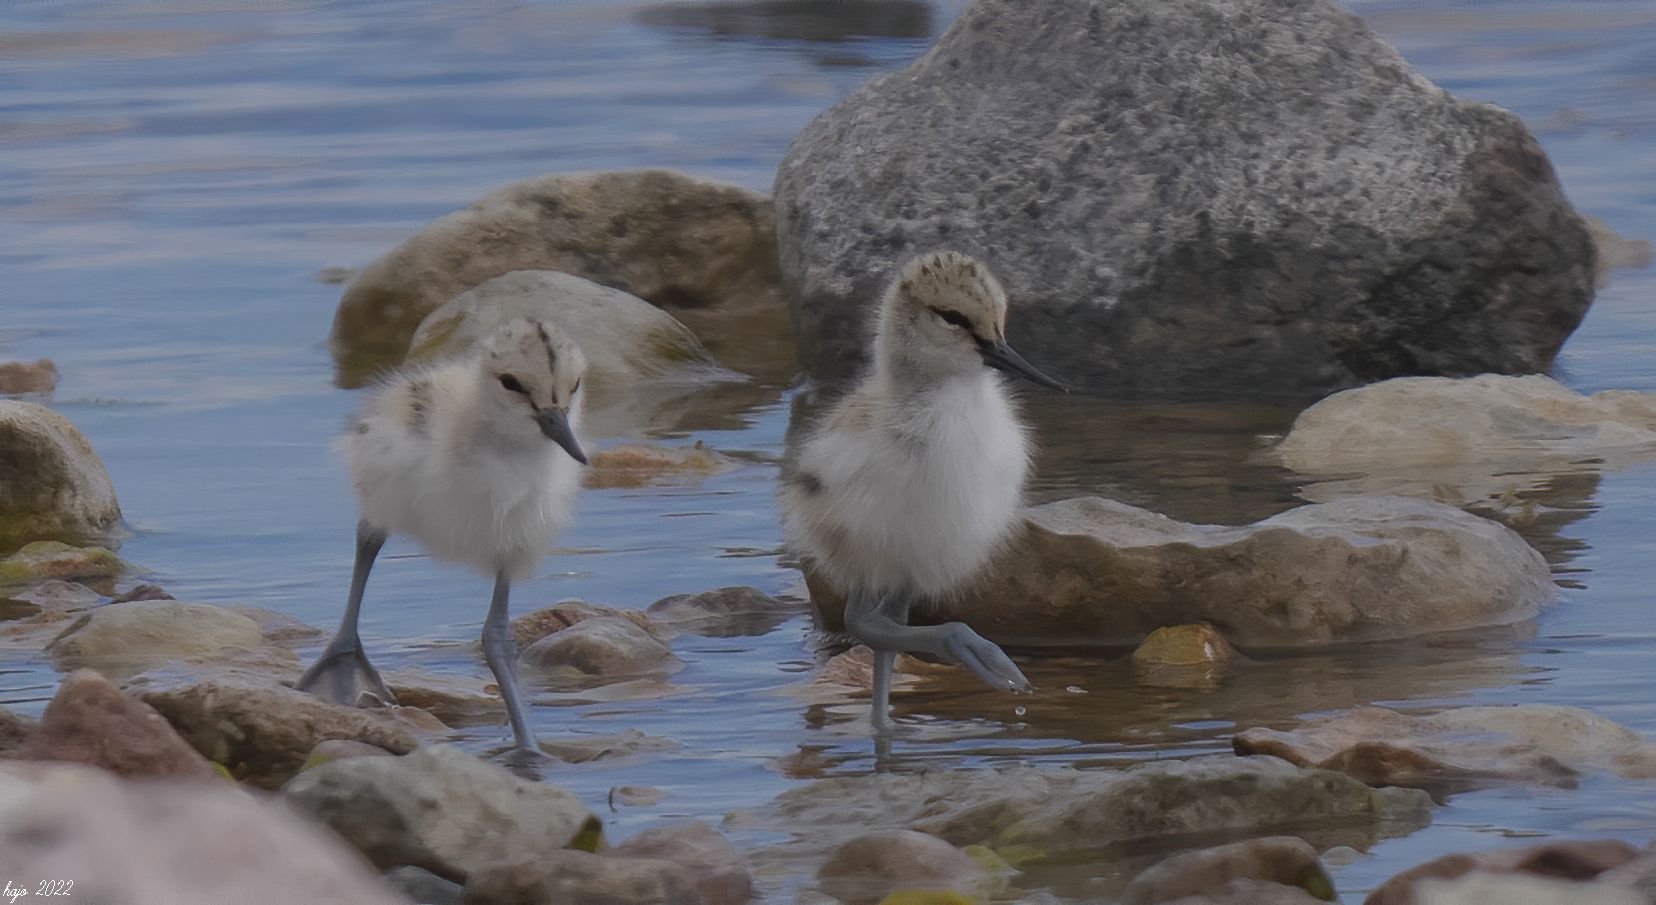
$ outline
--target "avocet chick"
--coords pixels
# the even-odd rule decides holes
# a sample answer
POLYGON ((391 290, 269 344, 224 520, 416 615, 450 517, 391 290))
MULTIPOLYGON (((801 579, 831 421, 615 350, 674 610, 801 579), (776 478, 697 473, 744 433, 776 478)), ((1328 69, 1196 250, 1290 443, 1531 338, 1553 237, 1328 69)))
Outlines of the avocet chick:
POLYGON ((547 553, 553 539, 569 520, 586 460, 577 439, 585 358, 573 342, 548 323, 520 319, 499 329, 474 356, 394 374, 370 394, 339 446, 346 458, 361 505, 354 571, 342 625, 317 662, 301 677, 297 687, 341 703, 354 704, 363 690, 389 701, 393 698, 365 655, 357 633, 358 614, 369 572, 389 533, 410 536, 437 558, 469 566, 494 578, 494 591, 481 636, 484 654, 503 696, 518 749, 538 750, 514 677, 516 652, 508 614, 509 589, 547 553))
POLYGON ((845 623, 848 633, 875 651, 872 719, 877 730, 889 729, 889 692, 896 652, 919 651, 962 665, 994 687, 1027 691, 1028 681, 1001 649, 962 623, 910 627, 907 619, 912 605, 950 594, 980 570, 1013 528, 1028 467, 1029 445, 995 368, 1052 388, 1064 388, 1029 364, 1005 340, 1006 296, 988 268, 961 253, 929 253, 908 262, 880 303, 872 368, 860 385, 837 403, 804 445, 793 472, 783 482, 782 505, 789 541, 846 600, 845 623))

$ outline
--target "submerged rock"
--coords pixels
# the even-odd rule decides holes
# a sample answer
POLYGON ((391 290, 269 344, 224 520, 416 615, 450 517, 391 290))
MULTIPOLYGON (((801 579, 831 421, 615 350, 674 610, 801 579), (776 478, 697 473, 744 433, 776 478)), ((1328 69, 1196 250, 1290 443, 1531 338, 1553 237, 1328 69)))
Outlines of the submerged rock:
POLYGON ((162 670, 137 676, 123 687, 126 692, 159 711, 198 752, 229 769, 235 777, 262 788, 276 789, 300 771, 312 751, 325 739, 344 739, 365 742, 396 753, 407 753, 418 745, 416 726, 397 717, 397 710, 367 710, 340 706, 272 682, 265 676, 250 677, 228 672, 195 675, 162 670))
POLYGON ((0 763, 0 877, 73 881, 66 902, 119 902, 128 905, 212 905, 229 902, 348 902, 354 905, 409 905, 335 838, 287 809, 224 783, 171 780, 123 781, 103 771, 76 765, 0 763))
POLYGON ((824 892, 847 905, 877 905, 891 893, 904 892, 954 893, 972 898, 985 891, 992 878, 983 868, 958 848, 936 837, 910 830, 883 830, 857 836, 839 845, 817 873, 818 886, 824 892))
POLYGON ((514 270, 556 270, 635 295, 653 304, 691 308, 743 307, 773 304, 777 280, 775 240, 770 201, 759 193, 666 170, 645 170, 547 175, 513 183, 423 227, 417 234, 363 269, 346 288, 336 312, 330 342, 342 367, 342 382, 352 386, 370 375, 374 367, 401 359, 422 319, 455 296, 514 270))
POLYGON ((1591 304, 1595 266, 1594 242, 1563 193, 1544 152, 1516 116, 1489 105, 1458 100, 1420 76, 1356 16, 1328 1, 1217 5, 1207 0, 1133 0, 1103 4, 976 0, 930 50, 905 70, 873 79, 801 131, 779 167, 774 191, 782 272, 808 370, 820 374, 846 372, 866 354, 866 313, 899 262, 921 251, 949 247, 982 258, 1004 282, 1011 300, 1010 339, 1034 364, 1073 385, 1104 392, 1270 392, 1306 395, 1401 374, 1541 371, 1591 304))
POLYGON ((743 905, 753 897, 753 880, 745 860, 717 830, 700 820, 648 829, 628 839, 603 854, 613 858, 658 860, 675 864, 688 874, 696 891, 706 905, 743 905))
POLYGON ((590 461, 583 477, 583 486, 592 489, 643 487, 663 480, 680 479, 698 479, 731 470, 736 464, 698 441, 691 447, 673 447, 626 445, 596 451, 590 455, 590 461))
POLYGON ((662 637, 663 632, 646 613, 635 610, 624 610, 577 600, 566 600, 528 613, 511 620, 515 640, 520 649, 528 648, 542 639, 585 620, 597 617, 616 618, 627 620, 657 638, 662 637))
POLYGON ((629 727, 618 733, 592 736, 563 736, 539 741, 542 751, 567 763, 577 764, 603 760, 614 760, 643 754, 658 753, 676 750, 680 745, 669 738, 648 735, 638 729, 629 727))
POLYGON ((555 851, 484 866, 466 882, 464 905, 549 905, 553 903, 579 903, 583 905, 703 905, 704 900, 696 892, 692 878, 683 868, 664 860, 612 858, 580 851, 555 851))
POLYGON ((693 334, 670 315, 633 295, 571 274, 548 270, 517 270, 488 280, 452 298, 424 318, 410 340, 408 358, 416 363, 465 353, 510 321, 524 318, 549 320, 570 334, 587 358, 593 393, 624 394, 634 383, 656 381, 694 383, 735 376, 719 367, 693 334))
POLYGON ((1656 778, 1656 744, 1630 729, 1581 709, 1557 705, 1528 704, 1453 708, 1428 716, 1412 716, 1377 707, 1365 707, 1343 714, 1313 719, 1289 732, 1260 728, 1249 729, 1235 736, 1232 744, 1238 754, 1276 756, 1294 763, 1347 773, 1370 784, 1449 789, 1506 781, 1523 781, 1571 785, 1583 770, 1607 770, 1628 778, 1656 778))
POLYGON ((47 394, 53 391, 59 380, 59 374, 55 365, 51 360, 43 358, 32 362, 0 362, 0 395, 15 394, 47 394))
POLYGON ((55 580, 34 583, 21 591, 8 591, 0 603, 0 650, 19 651, 31 656, 37 653, 56 636, 75 618, 98 604, 101 595, 80 583, 55 580))
POLYGON ((1239 903, 1269 901, 1268 894, 1290 903, 1297 897, 1312 901, 1336 901, 1334 885, 1313 847, 1295 836, 1272 836, 1183 853, 1164 860, 1135 878, 1123 892, 1120 905, 1155 905, 1176 901, 1223 901, 1223 896, 1232 896, 1239 903), (1236 880, 1254 882, 1237 889, 1236 880), (1244 899, 1239 894, 1244 891, 1258 898, 1244 899), (1282 887, 1281 893, 1273 893, 1268 886, 1282 887))
POLYGON ((1379 886, 1364 901, 1366 905, 1549 905, 1568 902, 1572 905, 1645 905, 1649 899, 1634 886, 1656 869, 1656 863, 1641 861, 1639 852, 1623 842, 1612 840, 1558 841, 1530 847, 1444 856, 1400 873, 1379 886), (1641 867, 1636 873, 1625 868, 1641 867))
POLYGON ((656 622, 677 631, 709 637, 731 637, 763 635, 787 620, 793 613, 787 605, 756 588, 745 586, 732 586, 694 594, 676 595, 658 600, 647 608, 648 615, 656 622))
POLYGON ((78 547, 54 541, 38 541, 25 545, 15 552, 0 559, 0 583, 7 584, 51 579, 62 580, 77 580, 108 579, 116 577, 126 570, 126 565, 116 556, 108 550, 96 547, 78 547))
POLYGON ((981 844, 1001 852, 1015 846, 1035 857, 1060 857, 1064 852, 1216 832, 1267 833, 1302 827, 1327 843, 1364 844, 1425 825, 1431 800, 1426 793, 1410 789, 1372 789, 1344 774, 1299 768, 1281 760, 1204 756, 1192 760, 1155 762, 1125 769, 1015 768, 892 773, 818 780, 786 791, 766 808, 731 818, 740 823, 794 834, 795 841, 767 851, 764 859, 798 861, 816 857, 858 834, 880 829, 910 829, 932 835, 958 847, 981 844))
POLYGON ((102 535, 121 515, 112 484, 102 464, 83 435, 68 420, 49 409, 31 403, 0 399, 0 473, 0 549, 38 539, 77 539, 102 535))
MULTIPOLYGON (((1161 626, 1209 622, 1237 646, 1292 647, 1392 639, 1517 621, 1531 617, 1555 595, 1547 563, 1519 535, 1499 524, 1438 503, 1399 497, 1361 497, 1297 508, 1250 525, 1236 527, 1189 524, 1111 500, 1095 497, 1066 500, 1026 509, 1023 525, 1003 552, 967 589, 927 610, 927 619, 965 621, 980 633, 1003 644, 1076 646, 1128 643, 1161 626)), ((830 628, 839 627, 843 603, 808 570, 812 593, 830 628)))
POLYGON ((127 777, 170 777, 208 779, 216 775, 212 765, 178 735, 161 714, 142 702, 127 697, 98 672, 81 669, 64 678, 37 727, 17 749, 14 756, 21 760, 81 763, 127 777))
POLYGON ((521 653, 520 662, 530 667, 543 670, 571 670, 585 677, 611 679, 673 673, 684 665, 662 641, 630 620, 611 616, 599 616, 581 620, 534 643, 521 653))
POLYGON ((460 883, 480 867, 530 857, 547 857, 598 831, 599 823, 573 793, 549 784, 526 781, 448 745, 433 745, 400 757, 358 757, 329 761, 302 772, 282 789, 287 799, 349 841, 381 869, 404 865, 418 866, 460 883))

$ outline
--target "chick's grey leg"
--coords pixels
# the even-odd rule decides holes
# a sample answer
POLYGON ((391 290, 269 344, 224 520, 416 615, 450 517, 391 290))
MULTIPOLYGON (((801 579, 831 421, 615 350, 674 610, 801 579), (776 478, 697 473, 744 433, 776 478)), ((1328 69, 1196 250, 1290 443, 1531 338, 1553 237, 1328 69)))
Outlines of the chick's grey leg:
POLYGON ((483 629, 482 643, 485 659, 494 675, 505 703, 515 738, 516 748, 522 751, 540 753, 538 741, 530 728, 517 685, 515 664, 517 652, 508 611, 510 580, 507 572, 503 570, 497 575, 490 607, 483 629))
POLYGON ((896 652, 903 651, 926 653, 969 669, 989 686, 1027 692, 1029 683, 1022 673, 997 645, 984 639, 963 623, 948 623, 937 626, 911 626, 906 623, 913 597, 901 593, 878 596, 866 591, 852 593, 847 600, 845 619, 847 632, 875 651, 874 698, 874 726, 882 730, 890 727, 888 707, 891 676, 896 652))
POLYGON ((355 560, 347 604, 339 629, 320 656, 296 683, 296 688, 343 705, 356 706, 363 691, 371 693, 387 704, 394 703, 394 697, 367 658, 358 634, 358 623, 361 603, 371 569, 386 540, 386 534, 364 521, 357 525, 355 560))

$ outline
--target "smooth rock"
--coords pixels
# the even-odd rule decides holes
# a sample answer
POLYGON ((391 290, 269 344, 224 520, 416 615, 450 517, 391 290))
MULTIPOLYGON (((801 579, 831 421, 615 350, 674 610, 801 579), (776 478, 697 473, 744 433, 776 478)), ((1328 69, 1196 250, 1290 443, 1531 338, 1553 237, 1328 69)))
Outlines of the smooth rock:
MULTIPOLYGON (((1006 645, 1127 644, 1162 626, 1207 622, 1235 645, 1282 648, 1392 639, 1520 621, 1534 616, 1556 593, 1546 561, 1515 532, 1497 523, 1434 502, 1398 497, 1361 497, 1296 508, 1245 527, 1192 525, 1105 498, 1069 499, 1026 509, 1021 529, 977 581, 926 611, 926 619, 965 621, 983 635, 1006 645)), ((840 628, 843 603, 806 565, 812 596, 831 631, 840 628)))
POLYGON ((1634 879, 1624 876, 1602 884, 1590 882, 1614 869, 1634 861, 1641 853, 1627 844, 1614 840, 1575 841, 1567 840, 1526 847, 1444 856, 1406 870, 1377 887, 1364 901, 1366 905, 1536 905, 1567 902, 1576 905, 1641 905, 1648 900, 1636 895, 1628 898, 1634 879), (1463 879, 1479 881, 1469 887, 1445 882, 1463 879), (1490 884, 1490 879, 1515 881, 1490 884), (1504 898, 1490 896, 1497 889, 1504 898))
POLYGON ((515 182, 423 227, 418 233, 363 269, 347 286, 335 315, 330 342, 342 367, 342 382, 352 386, 370 376, 372 367, 400 360, 421 321, 445 302, 491 279, 518 270, 552 270, 572 274, 661 305, 691 308, 774 306, 777 278, 775 235, 769 200, 759 193, 666 170, 648 169, 616 172, 553 174, 515 182))
POLYGON ((1302 412, 1276 450, 1285 465, 1304 474, 1334 474, 1469 463, 1533 464, 1591 456, 1604 456, 1622 462, 1656 457, 1656 393, 1612 389, 1588 395, 1575 392, 1548 377, 1483 375, 1469 378, 1411 377, 1394 379, 1332 395, 1302 412))
POLYGON ((42 580, 91 580, 117 577, 126 569, 125 564, 109 550, 96 547, 78 547, 54 541, 37 541, 25 545, 15 552, 0 559, 0 583, 18 583, 42 580))
POLYGON ((590 461, 583 477, 583 486, 589 489, 637 488, 675 479, 699 479, 730 470, 735 467, 735 463, 697 441, 692 447, 673 447, 624 445, 596 451, 590 455, 590 461))
POLYGON ((564 735, 551 739, 541 739, 540 746, 542 751, 567 763, 576 764, 605 760, 615 760, 644 754, 661 753, 677 750, 680 745, 669 738, 649 735, 635 728, 630 727, 617 733, 591 736, 572 736, 564 735))
POLYGON ((468 905, 550 905, 554 903, 578 903, 582 905, 703 905, 704 900, 697 894, 687 871, 667 861, 612 858, 580 851, 551 851, 533 858, 487 865, 468 880, 463 901, 468 905))
POLYGON ((251 651, 264 646, 264 635, 257 622, 245 615, 218 606, 172 600, 150 600, 95 608, 71 625, 48 648, 55 666, 61 670, 89 667, 122 679, 150 668, 185 661, 228 657, 235 652, 251 651))
POLYGON ((598 617, 620 618, 631 622, 648 633, 659 638, 665 634, 662 626, 658 626, 647 613, 635 610, 624 610, 577 600, 566 600, 525 614, 512 620, 514 637, 520 649, 528 648, 544 638, 587 619, 598 617))
POLYGON ((126 782, 106 772, 78 765, 0 763, 0 876, 34 886, 43 880, 74 881, 65 902, 118 902, 124 905, 220 905, 224 903, 347 902, 357 905, 408 905, 338 839, 276 803, 223 783, 156 779, 126 782))
POLYGON ((348 739, 325 739, 317 744, 307 756, 301 769, 306 770, 331 761, 356 757, 397 756, 384 748, 364 742, 348 739))
POLYGON ((476 676, 453 674, 435 674, 414 670, 399 670, 381 675, 398 703, 428 712, 448 726, 464 726, 498 723, 506 711, 497 686, 476 676))
POLYGON ((1333 716, 1316 718, 1289 732, 1260 728, 1247 729, 1232 739, 1237 754, 1277 756, 1294 763, 1347 773, 1370 784, 1452 789, 1501 782, 1524 781, 1573 786, 1580 772, 1592 769, 1610 771, 1627 778, 1656 779, 1656 744, 1635 731, 1581 709, 1558 705, 1530 705, 1458 707, 1427 716, 1412 716, 1377 707, 1366 707, 1333 716))
POLYGON ((50 394, 55 388, 59 379, 59 374, 55 365, 51 360, 43 358, 32 362, 0 362, 0 395, 13 394, 50 394))
POLYGON ((98 604, 101 595, 84 585, 58 580, 49 580, 33 584, 21 591, 7 591, 3 603, 7 615, 0 619, 0 650, 20 651, 30 656, 35 655, 77 617, 98 604))
POLYGON ((746 862, 725 837, 705 822, 693 821, 650 829, 631 837, 603 854, 613 858, 659 860, 674 864, 686 871, 702 900, 708 905, 743 905, 754 895, 753 880, 746 862))
POLYGON ((673 673, 684 665, 663 642, 628 619, 609 616, 599 616, 582 620, 531 645, 520 654, 520 662, 532 668, 551 671, 573 671, 585 677, 611 679, 673 673))
POLYGON ((732 586, 694 594, 676 595, 658 600, 647 608, 648 615, 656 622, 682 632, 709 637, 732 637, 764 635, 787 620, 793 613, 787 605, 756 588, 745 586, 732 586))
POLYGON ((213 766, 183 739, 159 712, 141 702, 128 697, 99 673, 89 670, 78 670, 65 677, 44 712, 38 727, 18 747, 14 756, 21 760, 81 763, 127 777, 164 777, 210 779, 215 777, 213 766))
POLYGON ((733 816, 727 824, 790 833, 795 841, 764 851, 764 862, 810 862, 855 835, 882 829, 910 829, 929 834, 958 847, 980 844, 1000 852, 1015 847, 1054 858, 1066 851, 1181 837, 1190 834, 1263 834, 1301 828, 1324 844, 1371 844, 1376 838, 1411 831, 1427 823, 1431 800, 1424 791, 1409 789, 1372 789, 1344 774, 1300 768, 1280 760, 1216 756, 1144 764, 1121 770, 1017 767, 992 770, 953 770, 832 777, 800 785, 782 793, 767 807, 733 816))
MULTIPOLYGON (((296 618, 281 612, 262 607, 243 605, 232 605, 224 608, 230 611, 247 617, 257 624, 266 643, 287 646, 296 646, 324 639, 329 635, 326 631, 307 624, 296 618)), ((145 596, 131 598, 135 600, 156 599, 175 599, 158 589, 160 596, 145 596)))
POLYGON ((327 762, 300 773, 285 786, 282 794, 291 802, 342 836, 382 869, 403 865, 419 866, 458 883, 487 865, 528 857, 548 857, 573 843, 580 834, 596 832, 598 822, 573 793, 549 784, 526 781, 449 745, 430 745, 401 757, 357 757, 327 762))
POLYGON ((1336 901, 1334 886, 1315 849, 1303 840, 1292 836, 1271 836, 1183 853, 1163 860, 1134 879, 1122 893, 1121 905, 1158 905, 1195 896, 1225 894, 1228 886, 1238 879, 1278 885, 1299 891, 1314 901, 1336 901))
POLYGON ((818 886, 824 892, 847 905, 876 905, 895 891, 926 892, 952 892, 970 896, 983 892, 991 879, 980 866, 956 847, 934 836, 910 830, 882 830, 861 835, 840 844, 817 873, 818 886))
POLYGON ((1149 634, 1132 653, 1132 660, 1137 666, 1192 666, 1224 663, 1237 656, 1223 635, 1207 624, 1189 624, 1159 628, 1149 634))
POLYGON ((420 905, 461 905, 465 891, 460 884, 439 877, 421 868, 402 866, 386 871, 383 875, 387 883, 404 896, 420 905))
POLYGON ((1329 900, 1316 897, 1298 888, 1267 881, 1239 878, 1204 893, 1169 901, 1166 905, 1316 905, 1329 900))
POLYGON ((609 807, 613 810, 618 806, 639 807, 657 804, 667 797, 666 790, 651 786, 624 785, 611 787, 608 798, 609 807))
POLYGON ((774 192, 782 273, 808 371, 844 374, 866 355, 867 313, 900 262, 919 252, 946 247, 980 257, 1001 278, 1010 297, 1009 339, 1031 362, 1072 385, 1100 392, 1318 395, 1331 389, 1403 374, 1525 373, 1545 370, 1591 304, 1596 253, 1587 229, 1565 197, 1544 152, 1516 116, 1489 105, 1458 100, 1420 75, 1357 17, 1329 0, 1276 0, 1266 3, 1148 0, 1101 3, 978 0, 965 8, 932 49, 904 70, 873 79, 812 121, 793 141, 778 170, 774 192))
POLYGON ((100 536, 118 520, 121 514, 112 484, 102 464, 83 435, 68 420, 49 409, 31 403, 0 399, 0 510, 0 549, 39 539, 77 539, 100 536))
POLYGON ((399 754, 417 747, 417 729, 392 710, 367 710, 340 706, 260 677, 251 678, 232 673, 200 675, 159 671, 137 676, 123 686, 123 690, 159 711, 198 752, 229 769, 233 776, 261 788, 276 789, 300 771, 312 751, 325 739, 345 739, 365 742, 399 754))

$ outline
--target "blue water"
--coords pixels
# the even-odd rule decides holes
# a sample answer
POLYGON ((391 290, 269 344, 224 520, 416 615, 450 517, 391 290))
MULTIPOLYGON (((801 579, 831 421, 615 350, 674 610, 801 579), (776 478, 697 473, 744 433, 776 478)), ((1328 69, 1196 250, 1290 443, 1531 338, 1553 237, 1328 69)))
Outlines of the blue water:
MULTIPOLYGON (((905 65, 950 21, 951 5, 923 6, 896 24, 870 16, 835 35, 768 22, 717 31, 643 16, 637 2, 435 3, 89 3, 13 1, 0 9, 0 359, 52 357, 64 375, 52 404, 84 430, 111 472, 131 531, 120 552, 181 599, 266 605, 323 627, 335 622, 350 568, 351 492, 327 445, 352 407, 323 344, 340 288, 315 279, 324 267, 363 265, 427 221, 509 181, 554 171, 664 166, 765 190, 790 139, 811 117, 869 76, 905 65)), ((928 687, 902 706, 937 719, 898 755, 906 766, 1120 759, 1226 749, 1233 728, 1366 703, 1560 702, 1585 706, 1656 736, 1649 605, 1656 467, 1643 465, 1557 492, 1582 518, 1531 533, 1578 586, 1518 636, 1415 642, 1294 657, 1200 690, 1141 689, 1119 660, 1077 659, 1030 665, 1042 689, 1023 714, 968 685, 928 687)), ((1415 2, 1355 5, 1425 73, 1455 93, 1512 108, 1536 130, 1576 205, 1628 236, 1652 238, 1656 221, 1656 6, 1644 3, 1514 3, 1427 7, 1415 2)), ((608 734, 630 726, 679 742, 678 751, 631 762, 566 768, 554 778, 600 806, 611 784, 657 785, 669 793, 660 804, 607 814, 615 838, 674 815, 709 818, 763 803, 795 782, 770 764, 805 747, 821 748, 831 771, 868 771, 873 755, 860 732, 835 727, 858 709, 811 707, 768 690, 798 680, 814 659, 811 623, 802 616, 759 638, 679 639, 684 695, 646 702, 536 707, 544 734, 608 734)), ((566 596, 630 608, 670 595, 738 583, 799 597, 798 574, 779 562, 773 487, 791 396, 783 387, 738 413, 742 429, 689 429, 659 441, 759 453, 737 470, 698 482, 585 493, 579 523, 515 598, 519 613, 566 596)), ((1101 492, 1195 521, 1247 521, 1293 505, 1294 483, 1245 456, 1282 416, 1179 412, 1141 431, 1143 413, 1101 413, 1088 433, 1042 431, 1040 496, 1101 492)), ((1503 790, 1460 795, 1437 813, 1437 823, 1335 872, 1348 901, 1399 869, 1446 851, 1492 847, 1529 834, 1618 835, 1643 845, 1656 831, 1656 785, 1595 777, 1574 791, 1503 790)), ((381 666, 483 672, 465 645, 478 634, 488 591, 485 580, 432 562, 395 540, 376 569, 361 627, 381 666)), ((1560 359, 1559 375, 1577 389, 1656 389, 1656 275, 1617 273, 1560 359)), ((0 701, 26 712, 51 695, 51 672, 37 660, 1 664, 0 701)), ((470 730, 465 743, 482 750, 502 737, 490 727, 470 730)), ((779 898, 805 878, 766 876, 766 890, 779 898)), ((1083 899, 1091 887, 1067 874, 1056 891, 1083 899)), ((744 847, 769 838, 736 830, 744 847)), ((1042 424, 1076 421, 1042 411, 1042 424)))

